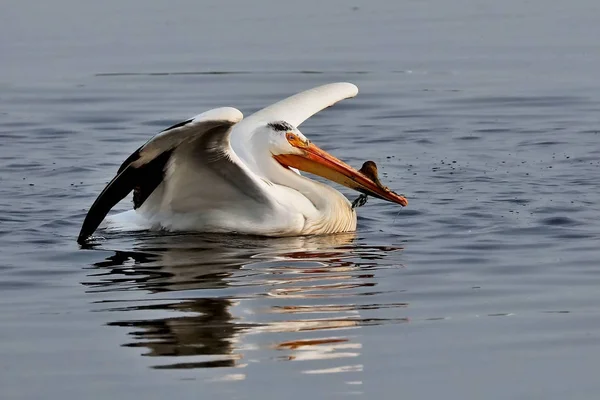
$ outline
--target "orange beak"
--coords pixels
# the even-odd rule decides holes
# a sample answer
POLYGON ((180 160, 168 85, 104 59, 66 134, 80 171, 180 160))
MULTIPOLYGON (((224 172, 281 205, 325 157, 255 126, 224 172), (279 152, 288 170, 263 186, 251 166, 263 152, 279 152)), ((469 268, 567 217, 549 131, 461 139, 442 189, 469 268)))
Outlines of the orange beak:
POLYGON ((323 177, 352 189, 368 195, 399 204, 406 207, 409 203, 405 197, 397 194, 382 185, 377 183, 369 177, 311 143, 296 147, 302 150, 304 154, 299 155, 293 154, 288 154, 272 155, 276 160, 285 167, 291 167, 323 177))

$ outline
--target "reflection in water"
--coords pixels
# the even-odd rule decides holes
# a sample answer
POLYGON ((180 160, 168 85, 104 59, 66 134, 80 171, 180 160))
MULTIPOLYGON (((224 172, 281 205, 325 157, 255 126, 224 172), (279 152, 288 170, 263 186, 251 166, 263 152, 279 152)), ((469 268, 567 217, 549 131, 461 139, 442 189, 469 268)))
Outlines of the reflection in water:
MULTIPOLYGON (((104 261, 94 265, 85 284, 90 291, 106 293, 105 300, 101 302, 102 311, 114 313, 112 325, 129 328, 132 340, 124 346, 146 348, 144 355, 162 358, 154 368, 167 369, 180 368, 249 367, 249 360, 264 359, 292 361, 338 360, 333 368, 329 362, 321 368, 316 362, 309 363, 303 370, 305 374, 360 372, 364 368, 359 361, 362 346, 353 330, 368 325, 404 322, 406 318, 365 318, 360 311, 407 307, 407 303, 372 304, 369 295, 378 294, 375 271, 381 267, 377 262, 391 252, 400 251, 400 247, 368 247, 359 245, 352 234, 327 236, 274 239, 223 236, 181 235, 152 236, 141 238, 132 244, 133 251, 116 251, 104 261)), ((227 374, 226 379, 245 379, 245 373, 227 374)), ((353 378, 348 383, 357 384, 361 381, 353 378)))

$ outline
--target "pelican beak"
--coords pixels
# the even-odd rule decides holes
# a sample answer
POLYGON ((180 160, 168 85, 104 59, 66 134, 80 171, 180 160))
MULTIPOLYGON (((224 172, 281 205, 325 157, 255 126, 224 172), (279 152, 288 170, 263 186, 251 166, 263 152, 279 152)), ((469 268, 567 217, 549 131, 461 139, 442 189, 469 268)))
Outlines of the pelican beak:
POLYGON ((356 170, 347 164, 311 143, 306 143, 302 146, 296 146, 303 151, 303 154, 281 154, 272 156, 284 167, 291 167, 320 176, 365 194, 398 204, 402 206, 407 206, 408 201, 405 197, 395 193, 380 183, 375 172, 367 173, 356 170))

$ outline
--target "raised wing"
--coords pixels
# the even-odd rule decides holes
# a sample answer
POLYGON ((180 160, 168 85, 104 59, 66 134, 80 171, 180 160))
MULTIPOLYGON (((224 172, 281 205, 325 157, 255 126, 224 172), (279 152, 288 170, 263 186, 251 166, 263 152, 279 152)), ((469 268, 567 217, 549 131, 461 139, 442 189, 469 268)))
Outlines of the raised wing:
POLYGON ((234 133, 239 130, 246 130, 252 124, 263 121, 274 121, 283 120, 297 127, 313 115, 326 108, 340 101, 348 98, 355 97, 358 93, 358 88, 353 84, 344 82, 328 84, 313 88, 296 94, 258 111, 247 118, 234 129, 234 133))
POLYGON ((100 194, 89 210, 83 223, 78 239, 78 243, 83 243, 97 228, 112 208, 133 190, 134 194, 134 207, 139 208, 148 200, 155 202, 147 208, 159 209, 166 202, 171 207, 185 207, 190 199, 198 207, 197 188, 208 193, 213 197, 232 198, 243 192, 244 197, 259 202, 267 201, 262 188, 264 184, 249 171, 231 150, 229 142, 231 128, 243 118, 242 113, 234 108, 220 108, 205 112, 191 119, 175 125, 159 133, 133 153, 120 167, 117 174, 100 194), (160 196, 151 196, 155 191, 160 192, 160 196))

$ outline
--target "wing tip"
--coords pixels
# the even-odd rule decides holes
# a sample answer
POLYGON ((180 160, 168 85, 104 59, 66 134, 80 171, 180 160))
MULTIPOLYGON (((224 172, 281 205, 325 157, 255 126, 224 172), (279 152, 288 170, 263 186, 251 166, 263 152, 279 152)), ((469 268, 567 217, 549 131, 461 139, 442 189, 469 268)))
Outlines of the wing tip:
POLYGON ((324 90, 333 89, 338 93, 342 94, 343 98, 351 98, 357 96, 359 91, 358 87, 354 84, 349 82, 336 82, 328 84, 316 88, 314 89, 320 90, 324 90))
POLYGON ((88 234, 86 233, 80 232, 80 233, 77 239, 77 243, 80 245, 82 245, 86 244, 87 240, 90 236, 92 234, 88 234))
POLYGON ((348 82, 340 82, 337 84, 342 85, 343 85, 349 94, 350 94, 349 97, 354 97, 359 93, 359 89, 358 86, 352 83, 348 82))

